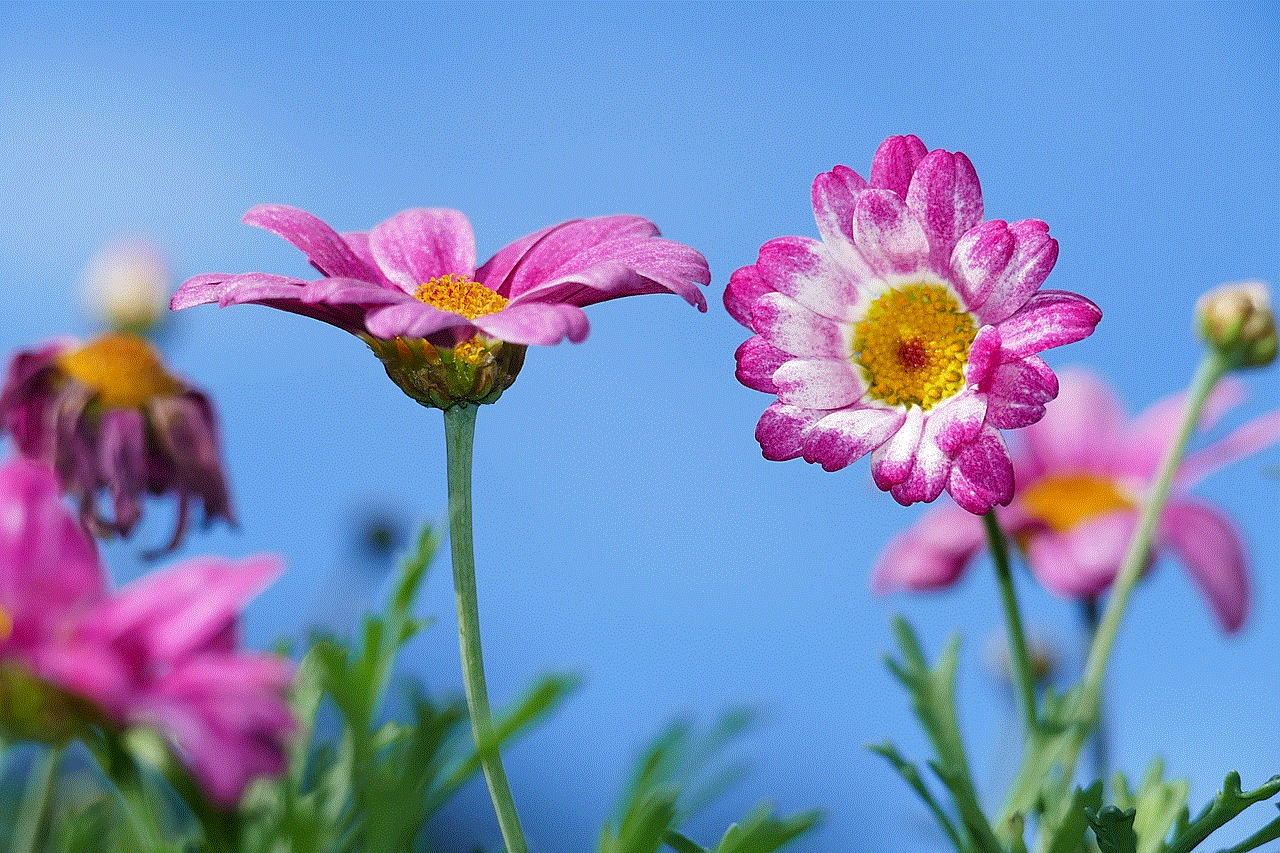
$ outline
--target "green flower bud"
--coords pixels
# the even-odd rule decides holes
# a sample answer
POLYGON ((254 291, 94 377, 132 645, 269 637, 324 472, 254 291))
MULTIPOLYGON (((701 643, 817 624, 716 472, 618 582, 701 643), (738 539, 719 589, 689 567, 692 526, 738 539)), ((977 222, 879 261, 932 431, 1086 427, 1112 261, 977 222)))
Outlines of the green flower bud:
POLYGON ((1276 322, 1270 304, 1266 285, 1256 280, 1223 285, 1203 295, 1197 303, 1196 311, 1201 335, 1207 344, 1226 357, 1234 369, 1265 366, 1276 358, 1278 345, 1276 322))

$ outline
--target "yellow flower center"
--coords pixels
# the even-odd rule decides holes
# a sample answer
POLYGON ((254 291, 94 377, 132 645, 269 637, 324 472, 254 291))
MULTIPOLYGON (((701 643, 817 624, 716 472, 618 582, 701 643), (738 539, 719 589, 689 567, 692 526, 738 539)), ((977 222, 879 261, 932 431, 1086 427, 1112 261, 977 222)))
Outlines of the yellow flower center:
POLYGON ((156 397, 181 393, 183 385, 166 372, 155 350, 143 338, 127 333, 118 333, 105 336, 79 349, 62 354, 55 361, 64 373, 91 389, 100 405, 110 408, 136 408, 156 397))
POLYGON ((13 624, 12 619, 4 609, 0 607, 0 641, 6 639, 9 635, 12 629, 13 624))
POLYGON ((506 306, 508 300, 466 275, 446 274, 419 286, 413 295, 420 301, 440 309, 458 314, 468 319, 474 319, 479 316, 494 313, 506 306))
POLYGON ((1082 521, 1114 511, 1135 508, 1135 503, 1120 492, 1113 481, 1098 475, 1084 473, 1048 476, 1033 484, 1022 493, 1021 499, 1030 514, 1057 532, 1066 532, 1082 521))
POLYGON ((964 373, 970 346, 978 333, 973 320, 944 286, 921 282, 888 290, 871 303, 864 318, 855 328, 853 348, 855 362, 863 368, 870 397, 890 405, 918 406, 926 410, 964 388, 964 373))

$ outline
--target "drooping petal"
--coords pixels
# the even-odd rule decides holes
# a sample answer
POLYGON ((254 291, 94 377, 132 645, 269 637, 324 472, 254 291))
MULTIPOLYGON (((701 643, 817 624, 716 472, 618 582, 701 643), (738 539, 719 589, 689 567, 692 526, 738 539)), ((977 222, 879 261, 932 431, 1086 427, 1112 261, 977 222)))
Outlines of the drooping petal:
POLYGON ((724 305, 731 316, 741 324, 754 332, 751 315, 751 308, 756 299, 768 292, 772 292, 772 288, 763 279, 756 267, 753 265, 740 268, 732 273, 723 297, 724 305))
POLYGON ((801 456, 804 446, 804 435, 806 428, 827 412, 797 407, 775 402, 768 407, 760 418, 754 434, 761 447, 762 455, 770 461, 783 461, 801 456))
POLYGON ((1009 225, 1000 220, 992 220, 972 229, 959 240, 952 255, 951 264, 956 282, 969 310, 975 312, 982 324, 998 324, 1017 311, 1041 286, 1056 262, 1058 251, 1057 241, 1048 236, 1048 226, 1037 220, 1025 220, 1009 225))
MULTIPOLYGON (((149 403, 149 419, 155 438, 155 452, 163 461, 163 469, 183 498, 187 495, 197 495, 202 502, 205 524, 219 517, 234 525, 235 521, 221 455, 216 416, 209 398, 201 392, 189 390, 182 395, 158 398, 149 403)), ((180 516, 179 526, 170 545, 169 550, 179 545, 182 533, 180 516)))
POLYGON ((1014 489, 1012 462, 1000 433, 989 426, 984 428, 974 440, 954 455, 952 468, 948 478, 947 491, 961 507, 975 514, 984 514, 996 506, 1005 506, 1012 500, 1014 489))
POLYGON ((812 409, 836 409, 851 405, 861 398, 866 390, 865 382, 857 370, 848 360, 823 358, 805 359, 796 358, 786 362, 774 372, 773 381, 778 390, 778 400, 785 404, 812 409))
POLYGON ((820 413, 821 417, 808 427, 803 436, 804 457, 807 462, 821 464, 826 471, 834 471, 845 467, 883 444, 902 424, 906 417, 905 413, 896 409, 862 408, 847 408, 827 413, 820 413))
POLYGON ((1022 357, 1038 353, 1046 349, 1078 341, 1090 335, 1102 317, 1102 311, 1091 301, 1074 293, 1046 289, 1031 296, 1021 308, 998 325, 1006 357, 1022 357))
POLYGON ((901 197, 887 190, 872 189, 861 193, 855 206, 855 242, 859 251, 872 270, 881 275, 916 272, 925 266, 929 257, 929 243, 923 226, 901 197))
POLYGON ((890 190, 905 200, 909 189, 911 179, 919 163, 927 155, 927 148, 921 140, 913 135, 889 137, 882 142, 875 153, 871 167, 869 183, 871 187, 890 190))
POLYGON ((1175 481, 1180 488, 1189 488, 1210 474, 1225 466, 1255 453, 1280 441, 1280 408, 1257 417, 1234 430, 1224 438, 1214 444, 1186 456, 1178 468, 1175 481))
POLYGON ((918 406, 909 406, 906 411, 903 422, 892 436, 879 447, 872 455, 871 462, 874 481, 879 488, 886 491, 896 484, 904 482, 910 475, 924 429, 925 415, 918 406))
POLYGON ((521 304, 512 304, 500 311, 475 318, 472 322, 475 327, 491 337, 514 344, 531 345, 552 345, 567 339, 576 343, 585 339, 589 331, 589 322, 584 312, 577 305, 530 302, 521 304))
POLYGON ((787 295, 811 311, 830 319, 840 321, 849 321, 858 319, 859 281, 850 275, 845 266, 835 261, 822 243, 808 238, 796 237, 782 237, 769 241, 761 247, 756 265, 758 273, 771 289, 787 295))
POLYGON ((988 400, 987 421, 998 429, 1013 429, 1027 427, 1039 421, 1045 416, 1047 403, 1055 399, 1059 391, 1059 381, 1051 368, 1038 356, 1031 355, 1020 359, 1003 363, 994 371, 985 390, 988 400))
POLYGON ((470 277, 475 273, 476 251, 473 231, 467 218, 459 211, 442 208, 404 210, 369 231, 369 248, 379 267, 389 281, 411 295, 422 285, 434 278, 452 274, 470 277))
POLYGON ((849 358, 851 351, 851 338, 849 327, 838 324, 814 312, 789 296, 779 292, 765 294, 755 301, 752 312, 753 326, 771 345, 796 357, 812 357, 849 358))
POLYGON ((736 376, 740 382, 748 387, 767 393, 777 394, 777 389, 772 380, 774 372, 792 356, 774 347, 763 337, 756 335, 744 342, 735 353, 737 365, 736 376))
POLYGON ((306 211, 283 205, 264 204, 252 208, 242 217, 245 223, 262 228, 276 234, 291 243, 306 254, 312 266, 325 276, 338 276, 374 282, 381 281, 382 276, 368 266, 346 241, 324 222, 306 211))
POLYGON ((975 171, 967 156, 960 152, 952 153, 938 148, 924 157, 917 166, 906 194, 906 202, 923 226, 930 246, 934 268, 944 275, 949 269, 951 256, 960 238, 982 222, 983 204, 981 188, 975 171))
POLYGON ((985 543, 985 529, 978 518, 955 504, 944 503, 921 516, 911 528, 894 538, 882 552, 873 571, 872 584, 875 590, 882 593, 898 589, 922 590, 949 586, 957 580, 969 562, 985 543))
POLYGON ((142 498, 147 488, 147 428, 142 413, 136 409, 116 409, 102 414, 96 450, 99 476, 111 497, 113 505, 114 526, 121 536, 128 536, 142 515, 142 498))
POLYGON ((1249 588, 1245 556, 1239 535, 1231 522, 1209 505, 1184 499, 1175 499, 1168 502, 1161 513, 1159 538, 1176 552, 1186 565, 1210 604, 1219 621, 1227 631, 1235 631, 1241 626, 1248 610, 1249 588))

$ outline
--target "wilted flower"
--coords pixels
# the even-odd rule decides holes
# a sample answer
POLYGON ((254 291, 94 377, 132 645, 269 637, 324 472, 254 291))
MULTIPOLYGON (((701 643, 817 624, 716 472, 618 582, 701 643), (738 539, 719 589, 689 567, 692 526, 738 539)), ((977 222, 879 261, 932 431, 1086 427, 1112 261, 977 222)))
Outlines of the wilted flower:
POLYGON ((155 327, 166 312, 172 278, 168 265, 158 250, 145 239, 134 237, 117 240, 105 246, 90 260, 83 274, 83 296, 87 307, 112 329, 142 333, 155 327))
POLYGON ((292 681, 292 666, 274 656, 237 651, 238 616, 245 603, 280 572, 278 559, 257 556, 237 562, 208 557, 193 559, 148 575, 116 592, 109 591, 92 541, 60 504, 55 476, 41 464, 14 458, 0 466, 0 615, 0 721, 31 736, 60 740, 96 723, 120 729, 144 725, 160 732, 209 797, 223 806, 235 805, 251 779, 283 770, 285 742, 296 724, 282 695, 292 681), (53 711, 61 715, 55 720, 40 715, 53 711))
POLYGON ((1035 424, 1057 392, 1057 378, 1037 353, 1088 336, 1102 315, 1092 302, 1071 292, 1039 290, 1059 251, 1043 221, 983 221, 983 201, 977 176, 965 154, 926 149, 916 136, 888 138, 875 153, 868 182, 844 165, 815 178, 811 197, 821 240, 787 236, 765 243, 755 264, 735 271, 723 298, 730 314, 756 333, 737 350, 739 381, 779 398, 761 417, 756 433, 766 459, 781 460, 801 457, 835 471, 871 452, 874 482, 904 504, 935 499, 945 488, 968 512, 983 513, 1012 499, 1014 484, 1008 452, 999 430, 1035 424))
POLYGON ((605 300, 643 293, 672 292, 704 311, 705 299, 696 285, 710 282, 704 257, 684 245, 658 238, 658 229, 648 220, 627 215, 568 221, 518 239, 477 268, 473 231, 465 215, 449 209, 414 209, 401 212, 366 232, 339 234, 311 214, 289 207, 265 204, 248 211, 243 221, 278 234, 302 250, 323 278, 312 282, 264 273, 198 275, 182 284, 170 305, 175 310, 203 303, 257 303, 316 318, 361 336, 383 362, 390 377, 415 401, 434 407, 494 401, 513 382, 523 362, 525 346, 584 340, 589 324, 582 307, 605 300))
POLYGON ((12 360, 0 400, 0 429, 9 432, 22 455, 52 465, 67 492, 78 500, 81 522, 96 535, 129 535, 142 515, 142 495, 177 492, 179 507, 174 535, 162 552, 177 548, 186 530, 189 499, 194 495, 203 503, 205 524, 219 517, 234 523, 218 442, 217 426, 212 405, 205 394, 170 374, 156 352, 144 339, 129 333, 112 333, 83 346, 69 341, 52 342, 36 350, 18 353, 12 360), (112 502, 112 517, 102 515, 98 494, 105 493, 112 502))
MULTIPOLYGON (((1139 509, 1162 460, 1174 440, 1185 407, 1182 395, 1165 398, 1136 418, 1128 419, 1116 394, 1097 377, 1082 371, 1063 371, 1060 396, 1040 422, 1026 429, 1013 457, 1018 487, 1012 504, 996 513, 1002 527, 1019 544, 1035 577, 1048 588, 1067 598, 1097 595, 1111 584, 1120 566, 1137 523, 1139 509)), ((1226 630, 1238 629, 1246 614, 1249 594, 1245 552, 1233 524, 1215 508, 1188 496, 1188 489, 1209 473, 1280 439, 1279 409, 1245 424, 1217 443, 1186 456, 1177 470, 1173 495, 1162 509, 1152 548, 1172 551, 1185 563, 1226 630)), ((940 587, 953 583, 986 540, 982 521, 954 507, 945 506, 929 511, 912 528, 895 538, 882 555, 873 574, 878 589, 940 587)), ((1224 384, 1211 398, 1203 429, 1239 398, 1234 385, 1224 384)))

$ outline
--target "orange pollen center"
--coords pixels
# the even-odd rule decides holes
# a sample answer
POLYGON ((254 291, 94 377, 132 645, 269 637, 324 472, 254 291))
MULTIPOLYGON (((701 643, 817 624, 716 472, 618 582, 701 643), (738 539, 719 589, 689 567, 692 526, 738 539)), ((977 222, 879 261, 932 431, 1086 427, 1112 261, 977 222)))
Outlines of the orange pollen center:
POLYGON ((157 353, 144 339, 130 333, 117 333, 102 337, 78 349, 57 356, 56 363, 63 373, 91 389, 100 405, 110 408, 136 408, 157 397, 178 394, 183 390, 183 385, 167 373, 157 353))
POLYGON ((507 305, 507 299, 466 275, 447 274, 432 279, 418 287, 414 294, 415 298, 434 307, 460 315, 468 319, 474 319, 480 316, 497 312, 507 305))
POLYGON ((0 607, 0 640, 6 639, 12 630, 13 623, 12 619, 4 609, 0 607))
POLYGON ((1028 487, 1020 498, 1030 514, 1059 533, 1068 531, 1083 521, 1115 511, 1135 509, 1136 504, 1118 489, 1114 481, 1098 475, 1083 473, 1047 476, 1028 487))

